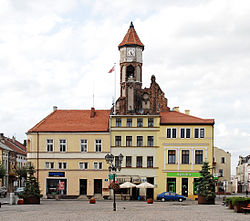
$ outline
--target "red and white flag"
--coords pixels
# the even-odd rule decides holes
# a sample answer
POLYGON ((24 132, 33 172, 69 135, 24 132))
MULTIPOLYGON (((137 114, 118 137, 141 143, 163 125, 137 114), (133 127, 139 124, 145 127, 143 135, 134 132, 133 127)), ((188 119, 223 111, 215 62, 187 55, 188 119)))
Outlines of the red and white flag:
POLYGON ((115 69, 115 66, 113 66, 108 73, 112 73, 115 69))

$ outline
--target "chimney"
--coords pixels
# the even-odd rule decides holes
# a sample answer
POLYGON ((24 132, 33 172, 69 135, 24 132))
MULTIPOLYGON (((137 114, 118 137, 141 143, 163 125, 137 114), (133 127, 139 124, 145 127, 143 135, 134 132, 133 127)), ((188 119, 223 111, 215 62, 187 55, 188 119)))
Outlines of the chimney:
POLYGON ((27 141, 26 138, 23 142, 23 146, 25 146, 26 148, 27 144, 27 141))
POLYGON ((16 139, 15 136, 12 136, 12 140, 14 143, 16 139))
POLYGON ((175 112, 176 111, 179 112, 179 106, 173 108, 175 112))
POLYGON ((91 109, 90 118, 94 118, 95 114, 96 114, 95 109, 93 106, 91 109))
POLYGON ((4 133, 0 133, 0 140, 3 140, 4 138, 4 133))
POLYGON ((53 106, 53 111, 56 111, 57 110, 57 106, 53 106))
POLYGON ((185 110, 185 114, 188 115, 190 115, 190 110, 185 110))

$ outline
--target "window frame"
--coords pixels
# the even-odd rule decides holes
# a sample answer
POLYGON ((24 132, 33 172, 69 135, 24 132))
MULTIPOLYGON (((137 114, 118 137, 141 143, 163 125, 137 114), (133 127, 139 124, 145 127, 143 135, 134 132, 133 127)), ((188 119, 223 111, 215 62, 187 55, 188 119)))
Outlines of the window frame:
POLYGON ((122 125, 122 119, 120 118, 116 118, 116 127, 121 127, 122 125))
POLYGON ((46 148, 47 152, 54 152, 54 139, 46 139, 46 148), (47 142, 49 141, 52 141, 52 143, 47 142), (53 150, 50 150, 51 149, 53 150))
POLYGON ((67 162, 58 162, 58 169, 63 170, 67 169, 67 162), (61 164, 61 169, 60 167, 61 164))
POLYGON ((170 149, 168 151, 168 164, 176 164, 176 152, 178 151, 170 149), (174 156, 173 154, 170 154, 170 152, 174 152, 174 156))
POLYGON ((147 146, 153 147, 154 145, 154 136, 152 136, 147 136, 147 146), (150 137, 153 139, 151 140, 149 140, 150 137), (150 144, 152 141, 152 145, 150 144))
POLYGON ((126 147, 131 147, 132 146, 132 142, 133 140, 132 136, 126 136, 126 147), (128 138, 131 138, 131 140, 128 140, 128 138), (130 142, 131 145, 129 145, 130 142))
POLYGON ((153 160, 153 156, 147 156, 147 168, 153 168, 154 166, 153 161, 155 160, 153 160), (152 159, 152 160, 148 160, 151 159, 152 159))
POLYGON ((127 118, 126 125, 128 127, 132 127, 133 123, 133 119, 131 118, 127 118), (131 119, 131 123, 130 121, 131 119))
POLYGON ((80 152, 88 152, 88 139, 80 139, 80 152), (83 146, 85 146, 86 144, 86 151, 83 150, 83 146), (86 143, 81 142, 83 141, 86 141, 86 143))
POLYGON ((93 163, 93 169, 96 170, 102 170, 103 168, 103 163, 101 162, 96 161, 94 162, 93 163), (96 164, 96 168, 95 166, 96 164))
POLYGON ((186 165, 190 164, 190 150, 181 150, 181 164, 186 164, 186 165), (184 154, 184 152, 187 153, 189 154, 184 154))
POLYGON ((102 143, 102 139, 95 139, 95 152, 102 152, 102 143), (97 143, 97 141, 101 141, 100 143, 97 143))
POLYGON ((54 163, 55 162, 45 162, 45 169, 54 169, 54 163), (47 166, 48 164, 48 168, 47 166), (52 164, 53 166, 51 166, 52 164), (46 164, 47 164, 47 165, 46 166, 46 164))
POLYGON ((137 127, 143 127, 143 118, 137 118, 137 127))
POLYGON ((78 163, 78 166, 80 170, 87 170, 88 168, 88 162, 82 162, 82 161, 78 163), (80 163, 81 164, 83 165, 81 169, 80 163), (86 167, 86 165, 87 165, 87 166, 86 167))
POLYGON ((148 127, 154 127, 154 118, 148 118, 148 127), (151 121, 151 122, 150 123, 150 121, 151 121))
POLYGON ((166 128, 166 138, 169 139, 176 139, 178 135, 178 133, 177 128, 166 128), (175 131, 175 138, 173 135, 173 131, 175 131), (170 136, 168 136, 168 131, 170 131, 170 136))
POLYGON ((204 153, 203 155, 204 151, 202 150, 195 150, 195 164, 203 164, 203 159, 204 153), (196 154, 200 152, 203 154, 196 154))
POLYGON ((67 140, 65 139, 59 139, 59 152, 66 152, 67 150, 67 140), (65 150, 61 150, 61 149, 63 146, 65 150), (61 143, 61 141, 65 141, 65 143, 61 143))
POLYGON ((137 147, 142 147, 143 145, 143 136, 139 135, 138 137, 137 135, 137 140, 136 141, 137 147))
POLYGON ((121 145, 122 143, 122 136, 115 136, 115 146, 119 147, 123 146, 121 145), (119 140, 116 138, 121 138, 119 140))
POLYGON ((131 168, 132 166, 132 156, 126 156, 126 168, 131 168), (129 159, 131 160, 128 160, 129 159))
POLYGON ((142 168, 143 166, 143 157, 141 156, 137 156, 136 159, 136 168, 142 168), (139 160, 140 158, 140 162, 139 160), (140 164, 140 165, 139 166, 139 164, 140 164))

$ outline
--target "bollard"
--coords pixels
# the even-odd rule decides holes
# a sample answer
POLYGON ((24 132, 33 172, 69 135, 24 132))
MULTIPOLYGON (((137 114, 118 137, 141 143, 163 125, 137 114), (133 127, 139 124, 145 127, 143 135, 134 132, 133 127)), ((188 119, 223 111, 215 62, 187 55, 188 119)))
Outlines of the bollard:
POLYGON ((16 202, 15 197, 14 193, 10 193, 10 205, 14 205, 16 203, 15 200, 16 202))

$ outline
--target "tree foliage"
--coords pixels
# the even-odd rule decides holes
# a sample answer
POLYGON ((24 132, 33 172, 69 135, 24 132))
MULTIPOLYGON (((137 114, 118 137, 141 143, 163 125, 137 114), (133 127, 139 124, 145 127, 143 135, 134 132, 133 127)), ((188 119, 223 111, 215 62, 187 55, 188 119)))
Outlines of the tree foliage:
POLYGON ((6 170, 3 164, 0 164, 0 178, 4 178, 2 177, 6 176, 7 171, 6 170))
POLYGON ((215 181, 211 173, 210 174, 211 166, 210 168, 208 162, 203 162, 202 170, 200 171, 201 177, 198 181, 198 195, 202 196, 206 198, 206 200, 210 200, 215 198, 216 197, 215 190, 215 181))
POLYGON ((31 165, 30 164, 27 168, 27 174, 26 179, 25 181, 26 185, 22 194, 19 195, 23 198, 40 198, 41 196, 40 191, 39 184, 36 177, 34 176, 35 170, 33 166, 31 165))

